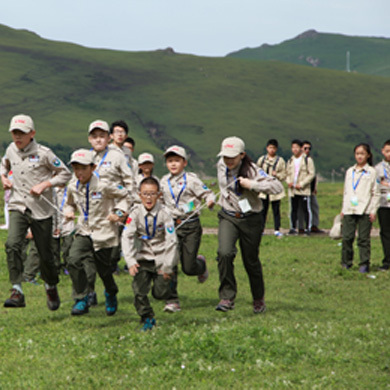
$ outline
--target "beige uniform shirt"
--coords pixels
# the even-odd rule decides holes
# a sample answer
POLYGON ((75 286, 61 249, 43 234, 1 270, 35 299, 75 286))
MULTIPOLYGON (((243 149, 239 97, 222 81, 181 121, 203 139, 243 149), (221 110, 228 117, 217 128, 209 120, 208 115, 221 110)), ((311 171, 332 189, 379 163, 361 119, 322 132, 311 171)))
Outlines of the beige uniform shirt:
MULTIPOLYGON (((73 232, 75 228, 75 224, 73 220, 66 220, 64 216, 57 211, 57 228, 60 232, 60 237, 64 237, 69 235, 73 232)), ((56 203, 59 210, 63 213, 66 202, 68 191, 67 187, 63 188, 55 188, 56 194, 56 203)))
POLYGON ((387 161, 382 161, 375 166, 377 177, 379 183, 380 197, 380 207, 383 207, 390 208, 390 165, 387 161), (388 185, 389 186, 384 185, 380 182, 385 181, 388 185))
POLYGON ((118 151, 124 154, 126 160, 130 165, 133 175, 134 178, 136 178, 138 174, 138 164, 137 159, 133 158, 131 150, 127 147, 126 146, 118 147, 118 146, 114 144, 110 144, 109 147, 110 148, 114 150, 118 151))
POLYGON ((39 144, 33 139, 30 144, 23 150, 19 150, 13 142, 9 145, 2 160, 1 171, 1 175, 8 175, 12 170, 12 186, 8 209, 11 211, 17 211, 24 213, 27 209, 31 210, 32 217, 37 220, 47 219, 52 216, 55 211, 53 207, 46 202, 42 197, 46 197, 52 204, 53 196, 52 188, 46 189, 40 197, 29 194, 31 189, 34 185, 47 181, 51 181, 52 186, 65 185, 71 177, 71 173, 61 160, 48 148, 39 144))
POLYGON ((137 204, 132 208, 125 228, 122 234, 122 249, 125 260, 129 268, 134 265, 140 260, 154 260, 157 268, 166 273, 172 273, 173 267, 177 265, 178 261, 177 244, 177 238, 174 227, 174 222, 168 209, 160 203, 157 203, 153 209, 149 211, 141 204, 137 204), (140 241, 140 245, 134 245, 134 240, 140 241), (146 227, 145 217, 148 222, 148 230, 146 227))
POLYGON ((64 213, 79 211, 80 215, 77 224, 77 234, 85 236, 90 236, 93 242, 94 249, 97 251, 103 248, 110 248, 118 245, 118 224, 111 222, 107 219, 108 215, 114 213, 115 209, 124 212, 129 211, 131 199, 126 189, 120 185, 114 185, 110 182, 98 178, 94 173, 89 183, 89 188, 85 185, 79 183, 77 179, 73 179, 68 186, 68 193, 66 203, 64 209, 64 213))
MULTIPOLYGON (((283 158, 279 156, 276 156, 272 158, 267 155, 264 155, 259 158, 257 162, 257 166, 264 171, 267 175, 276 177, 282 183, 286 178, 286 164, 283 158), (275 171, 275 175, 273 175, 273 171, 275 171)), ((284 189, 281 193, 274 195, 270 194, 270 202, 279 200, 286 196, 284 189)), ((260 193, 260 197, 265 200, 268 194, 260 193)))
POLYGON ((375 214, 379 206, 380 195, 375 168, 372 167, 367 164, 362 168, 358 168, 356 164, 347 170, 345 178, 342 213, 346 215, 354 214, 356 215, 371 214, 375 214))
MULTIPOLYGON (((166 205, 174 219, 184 219, 195 211, 200 206, 202 199, 207 203, 211 201, 215 202, 215 195, 198 177, 195 173, 182 171, 179 175, 174 176, 170 174, 165 175, 160 181, 161 189, 163 196, 163 203, 166 205)), ((198 211, 194 216, 194 217, 199 215, 198 211)))
POLYGON ((263 209, 263 205, 259 195, 260 192, 267 194, 277 194, 285 190, 279 180, 274 177, 267 176, 267 177, 261 175, 258 167, 254 164, 252 164, 253 170, 252 170, 249 178, 252 182, 252 189, 239 189, 237 180, 241 164, 233 170, 228 170, 222 158, 218 162, 217 166, 218 180, 221 193, 218 204, 224 209, 231 212, 244 212, 238 203, 246 198, 249 203, 251 210, 247 212, 259 212, 263 209))
MULTIPOLYGON (((289 188, 288 193, 289 197, 293 197, 294 195, 311 196, 311 183, 315 177, 315 168, 314 163, 312 158, 303 154, 302 153, 300 163, 298 176, 296 184, 300 185, 301 188, 299 190, 295 188, 289 188)), ((295 170, 294 156, 287 162, 286 173, 286 184, 294 184, 295 170)))

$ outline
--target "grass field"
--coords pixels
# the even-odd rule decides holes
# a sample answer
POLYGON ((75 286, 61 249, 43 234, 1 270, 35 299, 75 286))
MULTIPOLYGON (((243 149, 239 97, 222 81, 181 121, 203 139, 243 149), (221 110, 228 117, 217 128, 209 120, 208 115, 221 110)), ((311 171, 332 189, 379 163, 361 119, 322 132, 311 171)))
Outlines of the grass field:
MULTIPOLYGON (((23 309, 0 309, 0 349, 3 355, 0 370, 0 389, 139 389, 143 388, 174 389, 282 389, 286 388, 319 389, 381 389, 390 387, 390 371, 388 298, 389 274, 372 270, 375 279, 360 275, 355 267, 352 271, 344 271, 339 267, 340 249, 337 242, 324 237, 285 237, 281 240, 268 235, 262 239, 261 256, 265 276, 267 311, 264 315, 253 315, 249 287, 239 254, 236 259, 236 274, 239 288, 235 311, 227 313, 216 312, 218 280, 216 260, 217 237, 204 234, 201 250, 209 260, 210 279, 201 287, 195 279, 180 274, 179 279, 182 312, 171 315, 162 312, 163 302, 152 301, 158 325, 153 332, 141 333, 139 321, 132 303, 131 277, 123 273, 117 277, 119 288, 119 312, 113 317, 107 317, 104 312, 102 283, 96 283, 100 305, 81 318, 71 317, 71 286, 69 277, 62 276, 59 288, 63 306, 55 313, 46 308, 43 286, 24 284, 27 306, 23 309)), ((333 208, 340 204, 341 185, 326 184, 322 188, 319 204, 323 207, 324 227, 328 227, 333 208)), ((4 251, 0 251, 0 302, 8 296, 9 283, 4 251)), ((382 255, 379 238, 372 238, 372 262, 379 266, 382 255)), ((212 215, 207 215, 203 220, 204 226, 212 226, 212 215)), ((0 230, 0 242, 4 243, 7 233, 0 230)))

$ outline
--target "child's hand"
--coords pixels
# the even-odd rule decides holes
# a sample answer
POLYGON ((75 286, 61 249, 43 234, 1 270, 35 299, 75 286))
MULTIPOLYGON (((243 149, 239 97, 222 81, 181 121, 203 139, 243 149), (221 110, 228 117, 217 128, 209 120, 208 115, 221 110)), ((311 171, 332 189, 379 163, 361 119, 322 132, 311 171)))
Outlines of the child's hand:
POLYGON ((342 220, 344 216, 344 215, 345 214, 341 212, 340 214, 341 218, 342 220))
POLYGON ((272 176, 276 176, 276 172, 274 169, 271 174, 272 176))
POLYGON ((107 218, 110 222, 119 222, 120 218, 118 215, 114 214, 109 214, 107 218))
POLYGON ((215 203, 214 201, 210 201, 207 203, 207 207, 210 209, 212 209, 214 207, 215 203))
POLYGON ((376 218, 376 214, 370 214, 369 217, 369 219, 371 223, 375 222, 376 218))
POLYGON ((238 179, 240 183, 241 187, 245 188, 250 190, 252 187, 252 182, 251 180, 247 178, 239 177, 238 179))
POLYGON ((171 278, 171 274, 169 274, 165 272, 163 272, 163 279, 166 280, 170 280, 171 278))
POLYGON ((11 180, 7 177, 3 175, 2 175, 1 179, 2 181, 3 187, 5 190, 10 189, 12 188, 12 184, 11 180))
POLYGON ((139 265, 138 263, 134 265, 129 268, 129 274, 134 277, 138 272, 139 265))
POLYGON ((288 186, 288 188, 293 188, 293 184, 291 183, 289 183, 288 186))
POLYGON ((298 184, 294 187, 298 190, 300 190, 302 187, 298 184))
POLYGON ((73 220, 75 219, 75 215, 74 212, 69 212, 65 213, 65 219, 68 220, 73 220))
POLYGON ((33 238, 33 237, 32 233, 29 229, 26 235, 26 239, 32 240, 33 238))
POLYGON ((51 187, 52 185, 49 181, 45 181, 45 182, 40 183, 32 187, 30 191, 30 194, 37 196, 40 196, 46 189, 51 187))
POLYGON ((390 183, 385 179, 382 179, 380 183, 382 186, 390 187, 390 183))

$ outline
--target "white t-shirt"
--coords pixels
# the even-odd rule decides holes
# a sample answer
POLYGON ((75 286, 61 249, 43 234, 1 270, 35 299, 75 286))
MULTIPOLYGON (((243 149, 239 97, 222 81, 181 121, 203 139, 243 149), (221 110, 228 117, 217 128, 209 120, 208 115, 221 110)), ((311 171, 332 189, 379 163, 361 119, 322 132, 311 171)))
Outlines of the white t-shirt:
POLYGON ((294 156, 294 168, 295 166, 294 175, 294 184, 293 182, 294 187, 296 186, 300 169, 301 162, 302 158, 302 154, 299 158, 295 158, 294 156))

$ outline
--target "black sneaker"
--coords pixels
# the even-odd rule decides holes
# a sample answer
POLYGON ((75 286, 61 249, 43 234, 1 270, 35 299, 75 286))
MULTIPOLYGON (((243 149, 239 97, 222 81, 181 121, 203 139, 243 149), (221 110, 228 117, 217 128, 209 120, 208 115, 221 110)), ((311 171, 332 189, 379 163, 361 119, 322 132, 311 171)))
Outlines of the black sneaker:
POLYGON ((289 230, 288 235, 296 235, 299 233, 295 230, 297 229, 293 229, 293 228, 289 230))
POLYGON ((388 265, 381 265, 383 266, 379 267, 379 270, 382 271, 388 271, 390 268, 390 266, 388 265))
POLYGON ((24 307, 26 306, 25 301, 24 294, 23 294, 16 289, 11 289, 11 295, 4 303, 4 307, 13 308, 24 307))
POLYGON ((58 293, 57 287, 55 285, 54 287, 46 289, 47 299, 47 305, 49 309, 49 310, 53 311, 57 310, 60 306, 60 299, 58 293))
POLYGON ((97 306, 98 304, 97 295, 95 291, 88 293, 88 306, 90 307, 97 306))

